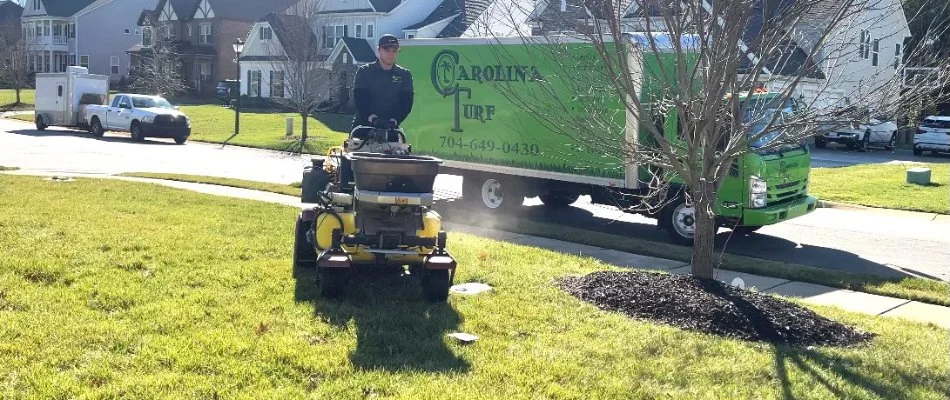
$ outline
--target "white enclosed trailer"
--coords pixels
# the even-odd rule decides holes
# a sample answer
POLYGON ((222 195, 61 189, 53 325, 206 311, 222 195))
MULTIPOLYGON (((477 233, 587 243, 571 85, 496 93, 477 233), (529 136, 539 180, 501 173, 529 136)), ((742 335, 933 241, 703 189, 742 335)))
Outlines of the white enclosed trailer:
POLYGON ((109 84, 109 76, 89 74, 87 68, 75 66, 70 66, 65 73, 42 73, 36 74, 36 101, 35 122, 38 130, 44 130, 49 126, 57 126, 86 128, 80 114, 85 105, 93 104, 104 105, 108 104, 109 84))

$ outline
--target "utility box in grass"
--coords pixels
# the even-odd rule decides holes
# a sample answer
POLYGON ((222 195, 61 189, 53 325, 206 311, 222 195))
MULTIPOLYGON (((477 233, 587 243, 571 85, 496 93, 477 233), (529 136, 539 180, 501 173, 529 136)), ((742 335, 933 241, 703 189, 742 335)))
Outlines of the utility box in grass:
POLYGON ((927 186, 931 184, 931 170, 928 168, 914 168, 907 170, 907 183, 912 184, 927 186))

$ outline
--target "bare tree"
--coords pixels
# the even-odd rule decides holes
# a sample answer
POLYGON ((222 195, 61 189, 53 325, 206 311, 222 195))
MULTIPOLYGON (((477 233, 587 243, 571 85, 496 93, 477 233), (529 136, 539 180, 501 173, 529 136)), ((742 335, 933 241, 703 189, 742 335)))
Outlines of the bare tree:
POLYGON ((0 61, 4 65, 0 69, 0 81, 2 81, 15 91, 16 97, 15 105, 21 104, 21 91, 25 88, 29 87, 33 73, 29 60, 29 55, 34 54, 36 38, 31 33, 23 38, 20 34, 9 29, 0 29, 0 61))
POLYGON ((300 142, 296 145, 302 152, 305 148, 308 137, 308 120, 318 109, 321 103, 327 100, 332 89, 331 71, 325 62, 333 44, 327 42, 313 32, 317 28, 320 32, 327 22, 320 14, 320 1, 301 1, 292 6, 282 14, 273 14, 269 16, 273 34, 277 40, 269 40, 265 46, 265 51, 272 56, 270 76, 262 76, 260 81, 270 85, 272 99, 297 113, 302 119, 300 142))
MULTIPOLYGON (((715 210, 717 194, 739 158, 750 153, 766 154, 804 148, 807 139, 825 130, 863 121, 868 113, 896 114, 902 105, 937 96, 931 89, 904 83, 902 71, 905 59, 929 59, 931 87, 946 87, 948 60, 930 57, 922 51, 906 55, 878 47, 881 39, 905 36, 906 32, 886 23, 888 17, 902 11, 900 0, 684 0, 677 2, 653 0, 547 0, 539 10, 532 1, 510 0, 504 10, 487 18, 489 26, 506 26, 522 39, 524 45, 519 54, 529 53, 538 65, 550 66, 549 77, 541 77, 537 90, 498 84, 508 99, 573 145, 563 147, 598 154, 627 165, 647 166, 651 174, 647 191, 636 206, 640 212, 661 213, 682 201, 679 211, 694 221, 692 274, 711 279, 716 263, 714 241, 718 227, 715 210), (872 58, 878 67, 872 77, 855 73, 853 61, 872 58), (529 15, 534 24, 527 32, 524 23, 510 18, 515 15, 529 15), (545 84, 546 79, 560 79, 568 90, 545 84), (578 43, 586 44, 593 52, 577 52, 578 43), (640 134, 624 135, 633 126, 640 134)), ((502 65, 518 57, 503 46, 495 46, 502 65)), ((775 189, 764 182, 747 182, 758 190, 772 194, 775 189)))
MULTIPOLYGON (((155 31, 151 34, 151 45, 148 51, 141 53, 139 62, 130 73, 132 80, 132 88, 140 93, 154 94, 169 97, 173 97, 185 92, 187 88, 181 76, 182 63, 179 55, 176 50, 175 45, 166 28, 161 26, 151 28, 155 31)), ((148 34, 143 31, 143 35, 148 34)))

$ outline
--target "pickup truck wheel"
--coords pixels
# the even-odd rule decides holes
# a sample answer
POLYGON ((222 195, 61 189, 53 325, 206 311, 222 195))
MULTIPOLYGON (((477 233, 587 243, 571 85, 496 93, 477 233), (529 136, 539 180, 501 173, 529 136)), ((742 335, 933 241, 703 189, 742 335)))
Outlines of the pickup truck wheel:
POLYGON ((93 136, 99 138, 103 137, 105 132, 103 127, 98 117, 93 117, 91 125, 91 132, 93 136))
POLYGON ((914 146, 913 150, 913 154, 916 156, 920 156, 923 154, 923 150, 920 147, 914 146))
POLYGON ((43 119, 42 115, 38 115, 35 117, 35 121, 36 129, 39 131, 45 131, 48 126, 43 120, 43 119))
POLYGON ((866 152, 870 150, 871 140, 871 132, 872 131, 868 130, 863 137, 863 138, 858 146, 861 151, 866 152))
POLYGON ((897 131, 893 132, 888 142, 885 146, 886 151, 887 150, 892 150, 896 147, 897 137, 897 131))
POLYGON ((175 137, 174 140, 176 144, 182 145, 186 143, 187 139, 187 137, 179 136, 181 137, 175 137))
POLYGON ((144 137, 140 123, 136 122, 133 122, 130 129, 131 136, 132 140, 136 142, 140 142, 144 141, 144 137))
POLYGON ((687 205, 682 196, 679 196, 669 204, 661 211, 659 223, 661 227, 665 229, 669 237, 673 243, 688 246, 693 244, 696 223, 694 209, 691 205, 687 205))

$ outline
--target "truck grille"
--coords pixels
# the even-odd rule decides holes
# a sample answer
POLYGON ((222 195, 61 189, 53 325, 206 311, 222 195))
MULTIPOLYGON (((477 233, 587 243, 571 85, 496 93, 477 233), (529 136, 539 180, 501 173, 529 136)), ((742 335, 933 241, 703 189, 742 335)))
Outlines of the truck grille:
POLYGON ((776 205, 795 200, 805 195, 805 190, 807 183, 807 179, 805 180, 798 180, 775 185, 769 185, 768 190, 768 202, 769 206, 776 205))
POLYGON ((186 117, 182 116, 176 116, 160 115, 155 117, 154 121, 154 125, 164 127, 186 127, 186 117))

